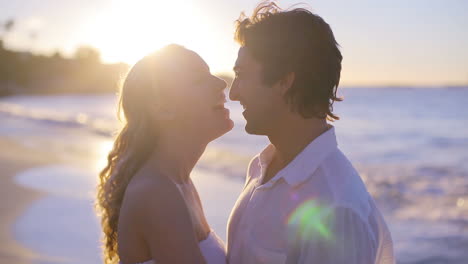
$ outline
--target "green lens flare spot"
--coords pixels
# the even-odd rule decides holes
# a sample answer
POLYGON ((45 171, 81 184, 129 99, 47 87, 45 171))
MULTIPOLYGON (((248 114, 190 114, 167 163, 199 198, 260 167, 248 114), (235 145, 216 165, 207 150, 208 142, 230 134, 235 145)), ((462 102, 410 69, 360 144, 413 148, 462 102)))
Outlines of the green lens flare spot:
POLYGON ((298 206, 292 213, 289 217, 287 223, 289 229, 294 230, 295 235, 299 235, 301 239, 306 240, 314 239, 317 234, 322 238, 329 239, 331 238, 331 233, 326 224, 331 220, 331 211, 329 208, 321 206, 314 200, 307 200, 298 206))

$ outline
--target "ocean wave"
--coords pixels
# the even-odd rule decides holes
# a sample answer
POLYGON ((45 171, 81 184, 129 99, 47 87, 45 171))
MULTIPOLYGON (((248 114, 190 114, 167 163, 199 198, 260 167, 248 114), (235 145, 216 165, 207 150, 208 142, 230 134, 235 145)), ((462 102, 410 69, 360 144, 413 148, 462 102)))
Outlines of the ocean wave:
POLYGON ((234 151, 231 149, 225 148, 218 146, 209 146, 205 151, 198 164, 197 163, 197 167, 207 170, 212 171, 218 174, 228 177, 234 178, 240 181, 246 180, 245 179, 248 164, 252 158, 252 156, 248 154, 234 151))
POLYGON ((102 115, 64 109, 58 109, 47 104, 47 102, 39 106, 35 105, 28 105, 27 102, 28 97, 22 98, 20 97, 12 98, 21 100, 10 100, 14 102, 10 102, 7 100, 3 100, 0 103, 0 115, 28 120, 38 122, 45 125, 50 125, 61 126, 71 128, 83 128, 100 135, 108 136, 112 136, 118 128, 118 124, 115 118, 106 117, 102 115))

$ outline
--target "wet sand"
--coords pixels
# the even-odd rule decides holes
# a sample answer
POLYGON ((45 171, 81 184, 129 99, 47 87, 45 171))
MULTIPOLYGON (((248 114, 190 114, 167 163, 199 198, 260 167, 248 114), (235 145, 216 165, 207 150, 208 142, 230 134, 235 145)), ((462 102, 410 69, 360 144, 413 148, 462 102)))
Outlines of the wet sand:
POLYGON ((15 175, 26 169, 51 163, 55 160, 55 157, 49 153, 43 153, 30 149, 4 137, 0 137, 0 209, 1 213, 0 220, 0 263, 9 263, 24 264, 42 260, 52 261, 50 258, 41 255, 23 246, 16 241, 14 237, 14 225, 16 220, 32 202, 44 196, 42 192, 17 185, 14 181, 15 175))

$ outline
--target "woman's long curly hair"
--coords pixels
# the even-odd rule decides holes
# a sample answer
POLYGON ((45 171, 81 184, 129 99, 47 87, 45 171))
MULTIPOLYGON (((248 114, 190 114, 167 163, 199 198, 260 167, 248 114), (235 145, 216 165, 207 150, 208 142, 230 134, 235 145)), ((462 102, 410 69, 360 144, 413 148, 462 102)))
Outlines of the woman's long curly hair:
POLYGON ((101 216, 101 223, 104 234, 103 242, 104 264, 119 263, 117 239, 117 233, 120 210, 126 189, 133 176, 137 171, 147 160, 155 147, 157 133, 154 122, 149 114, 148 105, 154 102, 157 94, 156 90, 161 84, 157 77, 162 77, 163 61, 175 53, 186 51, 184 47, 172 44, 167 46, 160 50, 143 58, 132 67, 121 87, 118 109, 119 120, 123 122, 123 126, 117 135, 112 149, 107 158, 107 164, 99 175, 99 182, 97 188, 97 200, 96 207, 101 216))

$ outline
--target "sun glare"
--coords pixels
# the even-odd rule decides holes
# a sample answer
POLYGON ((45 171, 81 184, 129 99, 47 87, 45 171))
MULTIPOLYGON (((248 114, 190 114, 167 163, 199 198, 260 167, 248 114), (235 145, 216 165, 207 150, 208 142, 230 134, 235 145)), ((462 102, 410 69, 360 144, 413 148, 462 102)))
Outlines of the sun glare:
POLYGON ((98 172, 100 172, 107 164, 107 157, 109 153, 112 149, 114 142, 110 140, 105 140, 101 142, 96 146, 96 152, 97 160, 95 164, 94 165, 94 169, 98 172))
POLYGON ((170 43, 176 43, 184 45, 188 45, 196 39, 196 32, 191 28, 203 28, 203 17, 197 8, 188 2, 153 0, 155 1, 135 0, 119 0, 113 2, 111 6, 95 21, 93 21, 92 43, 89 43, 96 47, 101 51, 102 59, 106 62, 116 62, 121 61, 132 64, 145 55, 161 47, 170 43))

